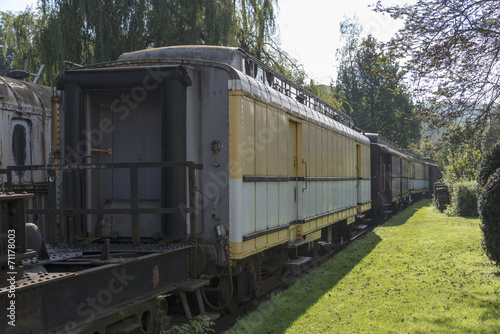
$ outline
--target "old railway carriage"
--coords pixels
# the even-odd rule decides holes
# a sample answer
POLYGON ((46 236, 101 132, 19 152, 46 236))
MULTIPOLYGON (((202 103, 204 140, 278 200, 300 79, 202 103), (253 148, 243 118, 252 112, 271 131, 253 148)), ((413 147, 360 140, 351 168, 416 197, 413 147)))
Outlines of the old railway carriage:
POLYGON ((425 162, 422 158, 409 154, 409 186, 410 194, 417 198, 419 198, 425 194, 432 190, 429 186, 429 164, 425 162))
MULTIPOLYGON (((7 166, 14 167, 35 164, 46 164, 50 162, 49 158, 51 134, 51 88, 22 80, 29 74, 23 71, 13 71, 6 77, 0 77, 0 191, 6 192, 4 185, 8 180, 7 166)), ((38 202, 41 206, 46 199, 47 191, 47 178, 45 173, 33 173, 29 171, 16 171, 11 174, 12 190, 18 192, 28 191, 37 195, 28 201, 30 206, 38 202)))
POLYGON ((282 82, 273 88, 268 82, 240 74, 241 78, 230 82, 229 93, 229 171, 230 175, 229 222, 231 260, 241 260, 277 245, 285 245, 291 248, 306 244, 318 239, 323 235, 330 239, 332 231, 328 232, 328 227, 337 222, 352 223, 357 216, 370 209, 369 148, 367 139, 361 134, 332 118, 334 110, 322 109, 327 106, 315 105, 294 86, 279 88, 287 82, 282 82))
MULTIPOLYGON (((50 151, 51 99, 51 88, 25 81, 20 78, 6 77, 0 77, 0 168, 4 170, 8 166, 21 166, 33 164, 45 164, 49 162, 48 155, 50 151)), ((17 172, 12 175, 15 190, 21 191, 30 190, 46 181, 41 175, 25 172, 17 172)), ((26 72, 16 71, 12 74, 26 72)), ((7 181, 3 175, 3 182, 7 181)))
POLYGON ((372 196, 372 203, 373 213, 378 217, 388 214, 398 209, 408 203, 410 193, 409 186, 409 161, 408 156, 401 152, 399 148, 396 144, 379 134, 369 133, 365 135, 371 140, 371 146, 372 196))

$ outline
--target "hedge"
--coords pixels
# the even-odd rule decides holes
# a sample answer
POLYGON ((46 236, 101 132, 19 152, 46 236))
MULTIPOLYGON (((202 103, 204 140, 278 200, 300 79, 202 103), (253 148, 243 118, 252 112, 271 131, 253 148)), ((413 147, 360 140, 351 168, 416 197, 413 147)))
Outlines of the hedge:
POLYGON ((477 181, 466 181, 462 182, 458 182, 453 185, 453 190, 451 195, 450 204, 446 210, 446 214, 453 216, 458 216, 467 217, 478 216, 478 205, 476 189, 477 185, 477 181))
POLYGON ((479 199, 479 210, 482 223, 481 227, 483 235, 482 245, 488 257, 500 267, 500 168, 497 168, 495 172, 489 177, 480 194, 479 199))
POLYGON ((483 157, 479 168, 478 179, 478 190, 480 191, 485 186, 488 181, 489 177, 494 173, 497 168, 500 168, 500 142, 497 142, 483 157))

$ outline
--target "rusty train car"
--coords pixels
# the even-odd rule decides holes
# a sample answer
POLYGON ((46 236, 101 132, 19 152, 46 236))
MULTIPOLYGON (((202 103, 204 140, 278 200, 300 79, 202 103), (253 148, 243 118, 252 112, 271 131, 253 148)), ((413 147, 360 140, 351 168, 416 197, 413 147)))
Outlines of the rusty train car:
MULTIPOLYGON (((379 205, 373 192, 373 183, 387 177, 373 172, 374 144, 369 137, 355 128, 354 121, 240 49, 226 47, 184 46, 144 50, 123 54, 117 61, 67 69, 57 79, 55 85, 60 95, 53 98, 51 163, 9 167, 8 175, 22 171, 43 175, 48 181, 48 205, 28 207, 27 214, 44 218, 38 236, 24 236, 22 226, 23 196, 10 194, 2 200, 2 221, 10 220, 1 249, 9 251, 8 231, 15 230, 19 238, 12 273, 16 273, 13 285, 0 288, 2 306, 14 301, 17 312, 16 327, 8 325, 9 318, 0 319, 0 325, 10 333, 153 333, 160 328, 173 296, 178 296, 187 317, 204 312, 206 307, 226 309, 264 293, 288 268, 298 267, 310 260, 307 254, 319 240, 341 243, 349 238, 352 227, 366 223, 365 217, 379 205), (195 295, 195 308, 187 302, 186 294, 195 295), (15 285, 15 300, 8 296, 15 285)), ((426 178, 419 179, 420 169, 413 167, 416 173, 398 177, 401 184, 407 181, 408 191, 424 192, 426 178)), ((395 154, 393 149, 384 149, 380 154, 395 154)), ((392 202, 396 195, 383 199, 392 202)))
MULTIPOLYGON (((0 77, 0 169, 4 170, 9 166, 22 166, 34 164, 48 164, 51 147, 51 88, 31 83, 23 80, 25 71, 12 71, 11 76, 0 77)), ((47 188, 46 181, 46 175, 32 173, 20 170, 12 174, 11 184, 16 192, 28 191, 33 192, 37 190, 42 193, 47 188)), ((7 174, 3 172, 0 176, 0 185, 7 183, 7 174)))

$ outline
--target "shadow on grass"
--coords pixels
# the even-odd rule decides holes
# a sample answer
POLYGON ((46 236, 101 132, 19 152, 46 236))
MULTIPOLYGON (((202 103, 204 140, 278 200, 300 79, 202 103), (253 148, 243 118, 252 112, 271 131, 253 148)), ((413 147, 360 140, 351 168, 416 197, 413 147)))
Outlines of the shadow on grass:
POLYGON ((382 225, 387 227, 394 226, 399 226, 405 224, 417 211, 426 206, 431 205, 432 201, 431 199, 422 199, 403 210, 394 216, 385 223, 382 225))
MULTIPOLYGON (((272 297, 261 304, 258 309, 236 324, 228 333, 284 333, 293 325, 294 321, 306 312, 310 307, 314 305, 345 277, 345 276, 355 268, 362 259, 372 252, 372 251, 382 239, 372 232, 362 239, 354 243, 319 267, 314 271, 296 282, 287 290, 272 296, 272 297)), ((323 255, 324 250, 320 249, 314 254, 323 255)))

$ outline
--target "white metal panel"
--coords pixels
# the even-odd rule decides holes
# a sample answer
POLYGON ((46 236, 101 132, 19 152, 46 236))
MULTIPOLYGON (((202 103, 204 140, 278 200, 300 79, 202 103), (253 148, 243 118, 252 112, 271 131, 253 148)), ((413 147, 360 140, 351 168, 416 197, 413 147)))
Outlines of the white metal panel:
POLYGON ((287 186, 288 190, 288 213, 289 221, 294 221, 298 219, 297 212, 296 197, 298 201, 298 183, 295 181, 289 181, 287 186))
MULTIPOLYGON (((288 190, 289 184, 284 182, 279 182, 278 184, 279 190, 278 188, 279 194, 279 220, 278 225, 285 225, 289 223, 290 221, 289 216, 289 212, 288 205, 289 207, 288 190)), ((293 203, 290 203, 291 206, 293 206, 293 203)))
MULTIPOLYGON (((240 211, 241 213, 240 217, 236 218, 240 222, 241 226, 240 228, 241 232, 240 241, 242 241, 242 235, 244 235, 255 232, 255 183, 251 182, 243 182, 241 194, 241 207, 240 211)), ((231 195, 230 198, 234 198, 231 195)), ((236 241, 235 239, 230 241, 236 241)), ((233 180, 230 181, 233 182, 233 180)))
POLYGON ((333 211, 334 209, 334 182, 336 181, 331 181, 329 182, 328 183, 328 206, 327 210, 329 211, 333 211))
POLYGON ((229 215, 230 219, 229 224, 229 237, 230 241, 235 242, 242 242, 243 231, 243 227, 245 224, 249 225, 248 222, 243 220, 243 217, 248 217, 248 214, 242 214, 242 201, 244 198, 243 187, 243 183, 241 179, 230 179, 229 184, 229 215))
POLYGON ((328 181, 323 181, 322 184, 323 195, 322 198, 323 198, 322 202, 323 206, 322 209, 322 213, 325 213, 329 211, 329 200, 328 181))
POLYGON ((310 190, 309 195, 310 193, 309 202, 310 200, 309 207, 309 212, 310 216, 314 216, 318 214, 317 199, 317 182, 307 182, 309 183, 308 190, 310 187, 310 190))
POLYGON ((302 217, 310 217, 312 214, 310 206, 311 200, 312 182, 308 182, 308 187, 305 191, 301 192, 302 187, 299 188, 299 193, 301 193, 302 199, 302 217))
POLYGON ((280 204, 279 193, 279 189, 278 182, 268 182, 267 185, 268 194, 267 207, 267 214, 268 228, 275 227, 279 225, 279 208, 280 204))
POLYGON ((255 206, 256 210, 255 221, 255 231, 260 231, 268 228, 268 224, 267 219, 268 215, 267 212, 268 210, 267 205, 268 201, 267 186, 267 182, 256 182, 255 185, 256 192, 255 195, 255 206))

